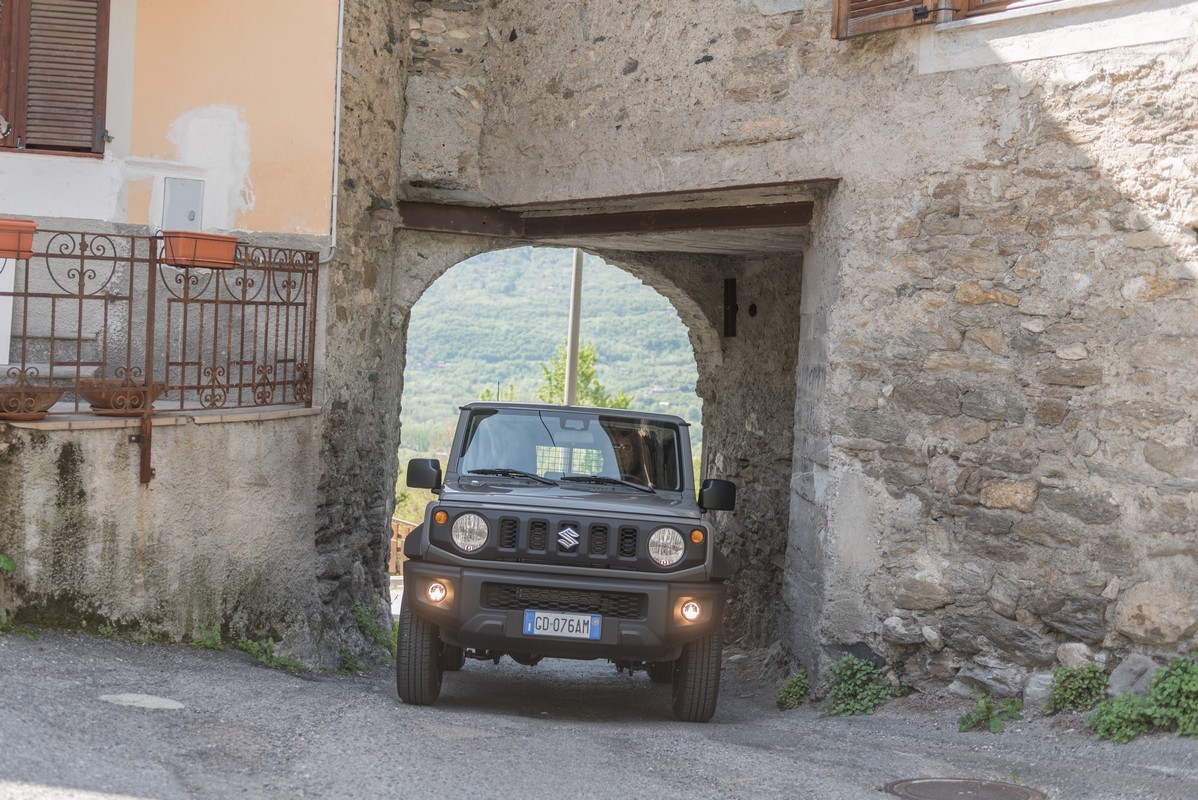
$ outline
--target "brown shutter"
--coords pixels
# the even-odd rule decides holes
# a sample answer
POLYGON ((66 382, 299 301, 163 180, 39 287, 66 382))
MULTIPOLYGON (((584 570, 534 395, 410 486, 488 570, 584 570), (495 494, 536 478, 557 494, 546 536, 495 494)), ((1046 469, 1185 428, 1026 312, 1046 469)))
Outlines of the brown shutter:
POLYGON ((18 76, 24 73, 17 68, 18 36, 20 28, 18 18, 22 10, 19 0, 0 0, 0 114, 12 128, 7 138, 0 138, 0 147, 17 147, 17 137, 16 127, 23 116, 20 112, 17 97, 18 76))
POLYGON ((937 21, 937 14, 929 10, 936 7, 937 0, 834 0, 833 11, 833 38, 843 39, 865 34, 910 27, 937 21))
POLYGON ((106 82, 107 30, 107 3, 96 0, 33 0, 30 13, 25 136, 26 147, 35 148, 60 148, 102 153, 104 124, 104 87, 106 82))
POLYGON ((9 147, 19 146, 33 150, 58 150, 99 153, 103 151, 108 38, 109 0, 4 0, 3 15, 0 19, 0 44, 5 45, 0 57, 0 110, 14 127, 13 133, 0 144, 9 147))

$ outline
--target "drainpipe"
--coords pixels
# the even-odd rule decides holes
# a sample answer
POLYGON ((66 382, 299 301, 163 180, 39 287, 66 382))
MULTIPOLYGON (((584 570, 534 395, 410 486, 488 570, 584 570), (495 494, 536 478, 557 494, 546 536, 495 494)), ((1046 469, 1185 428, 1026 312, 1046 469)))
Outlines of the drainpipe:
POLYGON ((339 179, 339 148, 342 104, 341 100, 342 78, 343 38, 345 7, 345 0, 339 0, 338 9, 338 30, 336 52, 335 93, 335 107, 331 197, 330 228, 330 242, 328 254, 319 257, 318 264, 328 264, 334 258, 337 248, 337 222, 339 179))

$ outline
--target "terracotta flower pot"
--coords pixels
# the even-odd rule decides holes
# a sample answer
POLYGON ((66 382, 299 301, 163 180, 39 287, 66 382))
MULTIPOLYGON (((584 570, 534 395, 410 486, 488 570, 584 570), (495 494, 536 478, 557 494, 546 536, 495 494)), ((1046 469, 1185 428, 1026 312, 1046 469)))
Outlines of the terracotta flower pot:
POLYGON ((162 231, 164 250, 163 260, 169 265, 186 268, 199 267, 218 269, 228 269, 235 266, 235 256, 238 239, 232 236, 181 231, 162 231))
POLYGON ((0 419, 12 421, 32 421, 42 419, 59 399, 64 390, 49 386, 37 386, 23 383, 15 385, 0 385, 0 419))
MULTIPOLYGON (((145 408, 145 384, 114 378, 81 378, 79 382, 79 392, 90 405, 94 414, 105 416, 140 416, 145 408)), ((164 382, 154 382, 151 387, 149 400, 151 404, 165 389, 164 382)))
POLYGON ((37 227, 37 221, 17 219, 0 218, 0 258, 8 258, 27 259, 31 257, 33 240, 37 227))

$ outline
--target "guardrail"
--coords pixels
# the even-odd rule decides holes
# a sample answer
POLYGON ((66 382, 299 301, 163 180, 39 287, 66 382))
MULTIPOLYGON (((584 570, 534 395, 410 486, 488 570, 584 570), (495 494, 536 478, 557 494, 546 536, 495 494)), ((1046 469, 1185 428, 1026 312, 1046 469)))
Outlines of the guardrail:
MULTIPOLYGON (((90 414, 144 418, 143 437, 149 439, 149 416, 160 412, 296 405, 311 406, 317 295, 317 252, 243 244, 229 238, 227 256, 202 258, 163 237, 43 229, 28 243, 0 249, 0 420, 32 420, 48 415, 90 414)), ((148 482, 148 444, 143 442, 143 482, 148 482)))

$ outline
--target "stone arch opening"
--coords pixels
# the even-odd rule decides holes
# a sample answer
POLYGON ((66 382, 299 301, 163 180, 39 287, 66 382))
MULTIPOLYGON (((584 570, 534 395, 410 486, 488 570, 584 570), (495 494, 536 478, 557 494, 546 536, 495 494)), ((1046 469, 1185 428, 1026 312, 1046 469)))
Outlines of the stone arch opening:
MULTIPOLYGON (((585 249, 588 256, 596 256, 606 266, 638 280, 645 290, 666 301, 685 333, 689 346, 685 357, 696 370, 696 385, 718 368, 723 356, 718 333, 706 310, 651 259, 630 258, 628 253, 600 253, 585 249)), ((528 266, 537 281, 542 279, 545 253, 560 254, 562 280, 568 285, 570 250, 556 246, 537 247, 524 244, 496 243, 494 247, 485 248, 445 268, 440 260, 433 269, 425 270, 423 285, 415 300, 406 309, 408 324, 405 334, 405 362, 404 391, 408 391, 412 340, 412 313, 431 288, 454 270, 478 266, 478 259, 493 254, 513 251, 515 258, 528 258, 528 266)), ((444 409, 446 422, 452 422, 457 405, 475 398, 481 386, 478 382, 444 409)), ((672 408, 661 409, 673 413, 678 413, 692 423, 702 424, 702 396, 695 391, 700 407, 686 412, 672 408)), ((623 391, 636 385, 609 377, 602 380, 608 392, 623 391)), ((555 341, 565 337, 565 309, 560 300, 546 312, 555 315, 562 311, 560 338, 554 330, 555 341)), ((584 295, 583 304, 583 320, 600 299, 594 295, 584 295)), ((526 381, 519 389, 518 400, 532 401, 530 382, 526 381)), ((595 338, 595 331, 584 322, 581 339, 584 343, 595 338)), ((550 349, 537 359, 538 365, 550 359, 554 352, 550 349)), ((547 332, 542 328, 529 334, 544 339, 547 332)), ((584 276, 594 275, 594 262, 587 266, 584 276)), ((407 443, 401 432, 401 446, 407 443)), ((409 406, 405 393, 404 408, 409 406)), ((601 363, 605 353, 599 352, 601 363)))
MULTIPOLYGON (((696 391, 703 405, 704 443, 701 470, 704 476, 730 478, 741 488, 737 512, 716 514, 716 542, 729 557, 733 573, 727 624, 729 638, 761 646, 779 639, 784 628, 783 576, 787 555, 795 423, 796 369, 799 333, 799 300, 806 233, 800 224, 798 234, 771 242, 769 236, 744 236, 720 231, 713 214, 699 221, 690 247, 677 236, 645 246, 624 236, 615 240, 566 232, 545 243, 563 246, 577 245, 631 274, 669 300, 688 330, 698 372, 696 391), (711 230, 700 230, 709 221, 711 230)), ((410 206, 400 209, 401 224, 410 229, 397 233, 396 268, 405 279, 396 284, 397 313, 404 320, 400 346, 404 346, 412 307, 427 288, 448 269, 474 255, 528 242, 423 230, 410 206)), ((797 222, 778 211, 773 224, 797 222)), ((481 225, 495 224, 495 218, 485 217, 481 225)), ((606 224, 606 217, 587 218, 606 224)), ((499 218, 500 228, 511 220, 499 218)))

